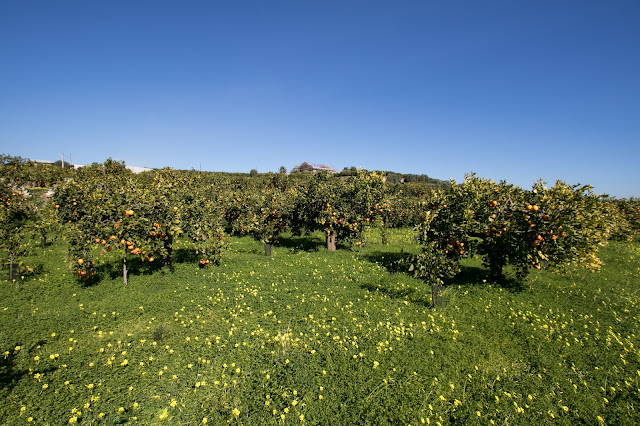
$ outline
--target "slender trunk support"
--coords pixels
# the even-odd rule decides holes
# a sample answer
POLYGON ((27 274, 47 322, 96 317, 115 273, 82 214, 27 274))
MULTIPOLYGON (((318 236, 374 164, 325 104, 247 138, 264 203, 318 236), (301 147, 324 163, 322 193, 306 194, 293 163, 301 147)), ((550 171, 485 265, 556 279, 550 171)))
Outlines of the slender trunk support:
POLYGON ((126 288, 127 284, 127 275, 126 256, 126 252, 123 257, 123 277, 124 285, 126 288))

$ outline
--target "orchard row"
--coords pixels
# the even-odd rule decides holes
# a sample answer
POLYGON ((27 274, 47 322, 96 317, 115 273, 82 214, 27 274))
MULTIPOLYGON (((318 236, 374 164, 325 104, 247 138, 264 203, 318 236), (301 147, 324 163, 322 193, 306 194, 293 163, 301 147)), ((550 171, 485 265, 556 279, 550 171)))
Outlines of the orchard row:
POLYGON ((459 260, 474 253, 481 254, 492 279, 502 279, 504 266, 512 265, 518 278, 523 278, 529 270, 547 267, 562 268, 573 265, 596 271, 600 269, 599 249, 611 239, 630 240, 639 231, 640 207, 637 201, 610 200, 594 194, 588 185, 569 185, 560 181, 548 189, 541 181, 534 184, 531 190, 525 190, 504 182, 496 183, 470 174, 460 185, 452 185, 451 191, 434 194, 429 203, 425 219, 418 227, 423 253, 416 257, 411 267, 417 275, 433 283, 442 283, 444 278, 452 277, 460 271, 459 260))
POLYGON ((249 235, 268 245, 276 243, 285 229, 299 235, 320 230, 327 235, 328 248, 333 250, 336 238, 341 244, 361 244, 363 231, 370 226, 384 228, 398 226, 415 226, 424 252, 408 261, 408 268, 431 284, 440 282, 460 272, 459 259, 475 254, 481 254, 493 277, 499 279, 505 266, 512 265, 521 278, 532 268, 578 264, 597 271, 600 265, 597 250, 611 238, 630 239, 640 230, 640 205, 637 200, 617 200, 595 195, 589 186, 572 186, 559 182, 549 189, 540 181, 529 190, 472 176, 446 190, 431 191, 422 186, 384 183, 383 174, 359 171, 353 177, 339 178, 326 174, 265 174, 258 177, 166 169, 134 174, 121 163, 108 160, 103 164, 95 164, 73 172, 72 177, 58 183, 52 197, 39 204, 19 190, 24 188, 2 175, 2 227, 1 244, 12 275, 14 268, 26 270, 21 260, 28 251, 27 234, 35 232, 43 239, 57 225, 69 243, 74 273, 83 281, 91 280, 106 253, 116 253, 122 260, 125 285, 127 276, 127 260, 135 258, 150 264, 171 265, 174 255, 174 246, 178 238, 190 239, 199 266, 204 267, 220 263, 230 235, 249 235))
POLYGON ((259 178, 233 179, 223 175, 165 169, 136 175, 126 170, 121 163, 109 161, 102 165, 95 165, 81 169, 73 179, 58 187, 51 202, 67 231, 76 274, 85 281, 95 274, 97 247, 102 247, 100 253, 115 252, 121 254, 125 281, 127 257, 136 256, 144 262, 157 262, 164 266, 172 263, 175 242, 179 236, 191 241, 201 267, 219 263, 226 249, 226 235, 250 235, 266 244, 273 244, 285 228, 299 234, 322 230, 328 237, 357 243, 365 226, 380 223, 385 210, 389 213, 389 206, 384 203, 383 181, 380 175, 362 172, 343 180, 320 174, 296 180, 282 173, 259 178))

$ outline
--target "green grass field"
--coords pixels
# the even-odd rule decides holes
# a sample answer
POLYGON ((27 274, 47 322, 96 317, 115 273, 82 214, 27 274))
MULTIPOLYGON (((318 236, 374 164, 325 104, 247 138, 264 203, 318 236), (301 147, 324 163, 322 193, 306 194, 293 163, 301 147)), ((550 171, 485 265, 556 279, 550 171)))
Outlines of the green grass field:
POLYGON ((419 249, 408 230, 392 230, 386 246, 372 230, 364 247, 328 252, 319 234, 305 238, 283 237, 270 258, 264 258, 262 245, 248 238, 233 238, 221 265, 204 270, 179 259, 189 257, 189 247, 178 247, 175 271, 134 269, 125 288, 117 264, 102 271, 102 281, 87 288, 78 284, 65 262, 66 244, 59 239, 33 260, 41 265, 40 274, 21 283, 7 283, 7 269, 1 271, 0 293, 0 424, 123 424, 342 424, 597 424, 640 424, 640 243, 612 243, 601 252, 605 265, 599 274, 577 270, 565 275, 535 270, 522 285, 489 283, 478 258, 466 261, 462 274, 444 289, 444 307, 431 309, 428 287, 394 267, 394 260, 419 249))

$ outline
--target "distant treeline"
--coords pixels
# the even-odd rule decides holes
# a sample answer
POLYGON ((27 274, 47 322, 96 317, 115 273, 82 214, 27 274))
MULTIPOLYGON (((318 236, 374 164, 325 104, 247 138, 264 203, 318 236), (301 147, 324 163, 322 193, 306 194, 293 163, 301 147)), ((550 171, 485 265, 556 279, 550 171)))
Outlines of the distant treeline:
MULTIPOLYGON (((381 172, 380 173, 386 176, 386 182, 389 184, 397 184, 420 183, 434 189, 446 189, 450 187, 450 182, 434 178, 431 177, 425 174, 405 174, 387 171, 381 172)), ((354 166, 347 168, 346 166, 337 176, 353 176, 357 174, 358 169, 354 166)))
POLYGON ((446 188, 450 187, 450 182, 430 177, 425 174, 403 174, 392 172, 388 172, 386 176, 388 183, 416 183, 416 182, 429 184, 437 187, 446 188))

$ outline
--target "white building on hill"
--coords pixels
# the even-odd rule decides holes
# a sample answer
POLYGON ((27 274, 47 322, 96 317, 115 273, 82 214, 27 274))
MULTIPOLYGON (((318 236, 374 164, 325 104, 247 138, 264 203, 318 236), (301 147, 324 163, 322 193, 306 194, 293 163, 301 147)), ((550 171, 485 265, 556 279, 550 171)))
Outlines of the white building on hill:
MULTIPOLYGON (((149 171, 154 170, 151 168, 136 166, 131 166, 125 165, 126 168, 136 174, 147 171, 149 171)), ((72 166, 76 169, 87 166, 85 165, 75 164, 72 166)))
POLYGON ((321 171, 332 173, 334 174, 339 173, 338 171, 329 166, 324 164, 318 165, 311 164, 307 162, 304 162, 300 164, 293 167, 290 173, 303 172, 313 172, 313 173, 321 171))

